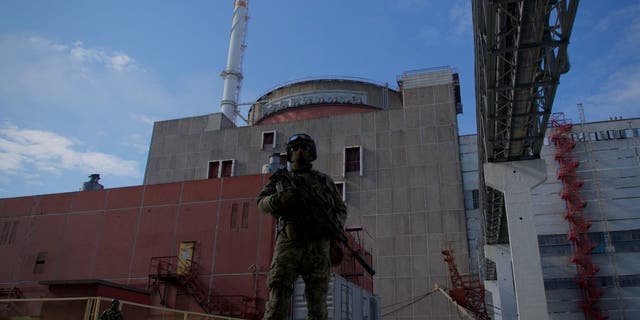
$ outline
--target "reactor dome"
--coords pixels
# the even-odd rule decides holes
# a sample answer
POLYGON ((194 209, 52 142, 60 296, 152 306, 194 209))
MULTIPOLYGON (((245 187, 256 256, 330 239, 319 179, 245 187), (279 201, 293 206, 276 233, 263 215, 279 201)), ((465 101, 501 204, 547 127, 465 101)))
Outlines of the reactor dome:
POLYGON ((358 113, 402 107, 401 96, 399 91, 389 88, 388 84, 378 84, 358 79, 338 78, 331 79, 317 79, 298 81, 283 85, 269 91, 258 99, 251 107, 248 117, 248 125, 254 125, 278 123, 345 114, 358 113))

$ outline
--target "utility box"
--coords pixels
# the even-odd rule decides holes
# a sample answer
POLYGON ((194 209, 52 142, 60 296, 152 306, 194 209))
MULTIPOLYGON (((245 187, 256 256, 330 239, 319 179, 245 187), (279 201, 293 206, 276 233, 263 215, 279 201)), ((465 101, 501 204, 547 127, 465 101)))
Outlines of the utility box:
MULTIPOLYGON (((361 320, 380 320, 380 297, 371 293, 351 282, 332 272, 327 297, 328 319, 335 320, 361 320)), ((307 303, 304 294, 305 285, 303 280, 299 276, 294 285, 291 306, 291 320, 304 320, 307 316, 307 303)))

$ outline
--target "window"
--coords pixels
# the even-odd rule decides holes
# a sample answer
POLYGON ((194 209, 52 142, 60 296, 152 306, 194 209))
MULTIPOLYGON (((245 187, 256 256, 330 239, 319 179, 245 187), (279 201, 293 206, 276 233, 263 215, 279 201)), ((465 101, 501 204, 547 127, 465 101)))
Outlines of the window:
POLYGON ((478 209, 479 207, 479 191, 478 189, 474 189, 473 191, 472 189, 472 208, 474 209, 478 209))
POLYGON ((233 176, 234 166, 234 160, 223 160, 222 163, 220 173, 220 177, 226 177, 233 176))
POLYGON ((479 192, 478 188, 473 190, 465 190, 463 194, 464 196, 465 208, 468 209, 478 209, 479 207, 479 192))
POLYGON ((47 253, 48 252, 39 252, 37 255, 34 267, 33 273, 40 274, 44 272, 44 267, 46 259, 47 253))
POLYGON ((578 133, 578 141, 586 141, 585 133, 578 133))
POLYGON ((608 132, 609 139, 621 139, 620 132, 619 130, 610 130, 606 131, 608 132))
POLYGON ((210 161, 209 164, 208 178, 210 179, 226 177, 233 176, 234 174, 235 162, 234 158, 229 160, 220 160, 210 161))
POLYGON ((343 201, 346 201, 346 193, 345 182, 341 181, 339 182, 335 182, 335 185, 337 189, 339 194, 340 194, 343 201))
POLYGON ((595 132, 590 132, 588 133, 589 139, 589 141, 595 141, 597 140, 597 136, 595 132))
POLYGON ((277 132, 273 131, 262 132, 262 149, 266 149, 264 148, 270 146, 273 150, 276 146, 276 133, 277 132))
POLYGON ((626 138, 633 138, 634 136, 634 129, 625 129, 624 132, 623 136, 626 138))
POLYGON ((209 162, 208 179, 218 178, 219 177, 219 173, 220 163, 219 161, 211 161, 209 162))
POLYGON ((596 140, 599 141, 607 140, 609 139, 608 134, 606 131, 598 131, 600 132, 596 132, 596 140))
POLYGON ((362 154, 362 148, 359 146, 354 146, 352 147, 346 147, 344 150, 344 172, 359 172, 361 176, 363 173, 361 162, 362 154))

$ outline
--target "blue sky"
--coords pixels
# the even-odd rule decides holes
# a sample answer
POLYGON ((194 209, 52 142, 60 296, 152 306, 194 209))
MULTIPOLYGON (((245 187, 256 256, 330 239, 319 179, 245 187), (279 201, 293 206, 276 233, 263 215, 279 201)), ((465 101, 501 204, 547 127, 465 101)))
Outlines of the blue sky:
MULTIPOLYGON (((171 119, 218 112, 222 93, 222 80, 219 75, 225 66, 233 7, 233 0, 201 1, 21 1, 5 0, 0 2, 0 197, 7 197, 76 191, 89 174, 99 172, 106 188, 142 184, 153 121, 171 119)), ((460 74, 464 111, 459 120, 461 134, 475 133, 473 38, 470 1, 403 0, 336 0, 314 1, 275 0, 271 1, 251 1, 241 98, 243 102, 252 101, 274 86, 300 78, 324 76, 352 76, 395 85, 397 77, 405 71, 447 65, 457 69, 460 74)), ((605 120, 612 116, 640 117, 640 6, 639 1, 608 1, 582 0, 578 10, 569 51, 572 68, 561 80, 554 108, 577 120, 576 103, 583 102, 588 121, 605 120)))

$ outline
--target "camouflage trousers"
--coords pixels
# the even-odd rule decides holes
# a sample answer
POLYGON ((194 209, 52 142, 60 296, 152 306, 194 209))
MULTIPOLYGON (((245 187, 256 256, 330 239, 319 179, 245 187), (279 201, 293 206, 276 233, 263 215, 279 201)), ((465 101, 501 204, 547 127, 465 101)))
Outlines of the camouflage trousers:
POLYGON ((288 238, 285 232, 281 232, 278 237, 267 283, 270 291, 264 318, 266 320, 282 320, 287 318, 294 282, 300 274, 305 283, 305 295, 308 312, 307 320, 326 320, 328 316, 326 300, 330 273, 329 246, 329 240, 306 241, 295 241, 288 238))

